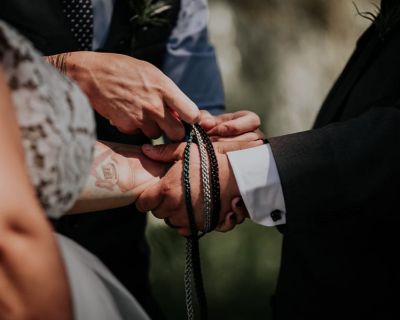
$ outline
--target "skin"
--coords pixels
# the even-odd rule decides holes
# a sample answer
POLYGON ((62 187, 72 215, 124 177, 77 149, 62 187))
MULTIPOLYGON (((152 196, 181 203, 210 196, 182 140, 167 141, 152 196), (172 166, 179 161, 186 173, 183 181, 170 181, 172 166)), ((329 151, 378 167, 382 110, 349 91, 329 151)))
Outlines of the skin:
POLYGON ((216 116, 213 116, 208 112, 202 109, 200 117, 200 124, 207 132, 213 142, 220 141, 253 141, 266 138, 259 128, 261 124, 259 116, 253 112, 244 110, 232 113, 227 113, 216 116))
POLYGON ((94 109, 122 132, 128 134, 141 132, 151 139, 159 138, 163 132, 171 141, 181 141, 184 137, 184 129, 182 121, 192 124, 199 121, 200 113, 196 105, 166 76, 154 66, 148 63, 125 55, 109 53, 89 52, 85 51, 68 53, 47 57, 48 61, 71 78, 75 80, 88 97, 94 109))
POLYGON ((167 164, 156 162, 146 157, 138 146, 132 146, 128 145, 102 141, 98 141, 95 147, 95 151, 90 173, 85 186, 82 191, 78 200, 69 213, 80 213, 96 211, 114 208, 128 205, 134 202, 142 191, 153 184, 158 182, 161 176, 165 174, 169 165, 167 164))
MULTIPOLYGON (((160 181, 146 189, 139 197, 136 202, 136 207, 141 211, 151 211, 157 218, 164 219, 168 218, 169 222, 177 228, 180 234, 186 236, 190 234, 185 203, 183 200, 182 171, 182 161, 184 149, 186 144, 183 143, 179 144, 175 144, 154 146, 146 145, 142 147, 143 153, 150 158, 157 161, 166 162, 174 161, 174 164, 160 181)), ((263 140, 257 140, 253 141, 240 141, 218 142, 214 143, 214 147, 218 161, 220 186, 223 191, 219 224, 217 230, 224 232, 232 230, 237 223, 241 223, 246 218, 246 214, 238 215, 232 212, 232 206, 240 195, 234 176, 227 157, 226 153, 230 151, 239 150, 258 146, 262 144, 263 140)), ((193 146, 190 159, 190 174, 192 194, 192 199, 197 225, 199 230, 203 228, 202 207, 202 198, 200 190, 200 172, 199 156, 197 148, 193 146)))
POLYGON ((3 72, 0 66, 0 108, 2 116, 0 118, 0 144, 1 148, 0 167, 0 293, 0 319, 60 319, 64 320, 72 319, 72 306, 65 272, 60 254, 51 228, 40 205, 37 200, 26 169, 20 134, 10 96, 3 72))
MULTIPOLYGON (((158 182, 160 178, 164 176, 174 159, 156 159, 152 160, 143 153, 140 147, 102 141, 97 141, 94 156, 89 177, 79 199, 74 206, 68 213, 71 214, 91 212, 125 206, 135 202, 139 195, 152 185, 158 182)), ((210 137, 215 141, 251 141, 255 141, 262 138, 263 134, 253 130, 258 128, 260 120, 256 114, 248 111, 243 111, 235 113, 230 113, 220 116, 214 117, 206 111, 201 112, 201 123, 210 134, 224 132, 225 136, 214 135, 210 137), (228 127, 228 131, 219 131, 219 127, 228 127)), ((236 214, 230 214, 235 218, 236 214)))

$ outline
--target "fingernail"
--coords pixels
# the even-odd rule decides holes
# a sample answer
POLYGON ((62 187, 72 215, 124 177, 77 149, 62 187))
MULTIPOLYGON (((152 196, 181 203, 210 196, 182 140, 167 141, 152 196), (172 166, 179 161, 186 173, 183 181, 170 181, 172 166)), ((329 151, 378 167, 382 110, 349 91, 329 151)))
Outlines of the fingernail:
POLYGON ((245 207, 244 203, 242 199, 240 199, 236 202, 235 206, 239 208, 244 208, 245 207))

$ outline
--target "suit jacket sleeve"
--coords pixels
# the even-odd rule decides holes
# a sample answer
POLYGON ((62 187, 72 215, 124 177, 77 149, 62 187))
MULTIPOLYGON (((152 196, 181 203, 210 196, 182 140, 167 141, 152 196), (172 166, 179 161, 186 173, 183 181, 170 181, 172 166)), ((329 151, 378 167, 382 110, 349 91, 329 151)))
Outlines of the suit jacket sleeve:
POLYGON ((339 219, 345 219, 347 215, 353 215, 363 213, 369 213, 371 217, 363 216, 362 219, 383 219, 392 214, 400 188, 400 110, 398 104, 392 107, 373 108, 357 118, 343 122, 332 124, 322 128, 269 139, 277 165, 282 184, 287 212, 287 227, 299 227, 314 223, 339 219))

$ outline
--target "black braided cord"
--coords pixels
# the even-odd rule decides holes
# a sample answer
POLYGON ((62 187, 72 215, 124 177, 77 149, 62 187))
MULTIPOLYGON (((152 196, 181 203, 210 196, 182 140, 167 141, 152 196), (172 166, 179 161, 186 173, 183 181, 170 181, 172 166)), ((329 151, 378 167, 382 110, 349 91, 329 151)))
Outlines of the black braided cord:
POLYGON ((218 164, 214 149, 208 136, 200 125, 195 124, 196 128, 199 132, 203 141, 197 141, 193 126, 189 126, 190 132, 184 152, 183 163, 183 172, 182 176, 184 189, 184 195, 187 211, 191 235, 187 237, 186 248, 186 253, 184 279, 185 295, 187 316, 188 320, 195 320, 195 311, 193 302, 192 285, 192 281, 195 290, 199 308, 201 320, 207 320, 208 314, 207 300, 203 283, 199 246, 199 231, 197 227, 192 202, 190 180, 190 154, 192 143, 204 143, 209 158, 211 179, 212 199, 212 227, 210 231, 215 228, 219 220, 220 202, 220 188, 218 171, 218 164))
POLYGON ((215 229, 218 224, 219 220, 219 215, 221 207, 220 191, 219 174, 218 162, 216 156, 214 148, 211 141, 208 136, 204 129, 200 125, 196 124, 195 125, 203 139, 205 146, 207 150, 210 162, 211 179, 212 193, 212 216, 213 222, 212 220, 211 230, 215 229))

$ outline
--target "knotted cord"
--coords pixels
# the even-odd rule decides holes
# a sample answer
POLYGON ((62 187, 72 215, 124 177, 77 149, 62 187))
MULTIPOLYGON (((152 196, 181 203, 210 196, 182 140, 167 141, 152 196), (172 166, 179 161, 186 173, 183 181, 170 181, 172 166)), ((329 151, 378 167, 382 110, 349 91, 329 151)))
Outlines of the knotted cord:
POLYGON ((208 318, 207 300, 204 288, 201 267, 199 244, 199 238, 214 229, 218 223, 220 207, 220 189, 218 163, 213 146, 208 136, 204 130, 200 125, 196 124, 189 127, 189 135, 184 152, 183 165, 183 181, 185 201, 191 234, 187 237, 184 279, 186 307, 188 320, 194 320, 195 316, 195 310, 193 302, 193 286, 195 290, 200 314, 200 319, 205 320, 208 318), (204 227, 200 235, 196 223, 195 216, 192 203, 190 179, 190 159, 191 147, 193 143, 198 144, 200 155, 201 179, 201 186, 203 190, 203 209, 204 227))

